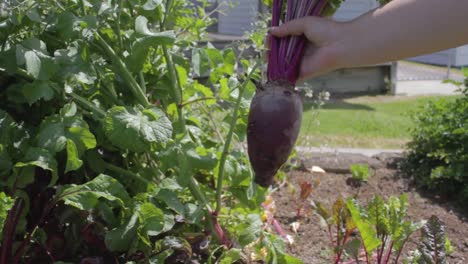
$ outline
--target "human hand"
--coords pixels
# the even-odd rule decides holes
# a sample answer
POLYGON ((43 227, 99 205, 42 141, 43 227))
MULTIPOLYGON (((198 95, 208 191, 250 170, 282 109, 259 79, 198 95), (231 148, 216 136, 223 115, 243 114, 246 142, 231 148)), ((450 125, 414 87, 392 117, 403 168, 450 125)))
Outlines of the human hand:
POLYGON ((342 59, 342 50, 340 38, 344 32, 341 26, 345 23, 336 22, 326 18, 316 17, 309 16, 288 22, 279 26, 271 28, 269 32, 272 35, 277 37, 298 36, 303 35, 308 39, 301 63, 299 77, 299 81, 303 81, 329 72, 344 66, 342 59))

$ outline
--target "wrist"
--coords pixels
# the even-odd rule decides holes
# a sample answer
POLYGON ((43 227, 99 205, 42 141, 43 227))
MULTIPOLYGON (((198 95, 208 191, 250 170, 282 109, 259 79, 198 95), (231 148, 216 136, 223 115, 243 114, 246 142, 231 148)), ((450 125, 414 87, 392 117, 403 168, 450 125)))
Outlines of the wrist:
POLYGON ((334 30, 335 34, 334 39, 330 46, 331 54, 331 64, 333 69, 339 69, 352 67, 355 63, 353 57, 357 54, 354 54, 353 50, 358 44, 358 39, 353 31, 353 22, 337 22, 336 30, 334 30))

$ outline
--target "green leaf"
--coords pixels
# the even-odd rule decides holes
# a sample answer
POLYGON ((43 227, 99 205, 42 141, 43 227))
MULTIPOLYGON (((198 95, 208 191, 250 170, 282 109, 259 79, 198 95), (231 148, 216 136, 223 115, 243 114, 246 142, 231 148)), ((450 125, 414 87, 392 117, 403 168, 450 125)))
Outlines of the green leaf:
POLYGON ((37 141, 38 145, 51 151, 56 152, 60 152, 65 148, 67 139, 65 135, 65 128, 63 124, 60 119, 54 118, 44 119, 41 125, 39 132, 37 136, 37 141))
POLYGON ((421 253, 421 257, 418 261, 418 264, 442 264, 447 263, 446 259, 445 242, 446 236, 445 227, 442 221, 440 221, 437 217, 433 215, 426 224, 422 227, 421 232, 421 242, 418 248, 421 253))
POLYGON ((261 231, 261 228, 263 224, 261 219, 259 215, 253 214, 251 214, 247 216, 247 220, 245 224, 240 225, 237 229, 238 231, 239 229, 239 242, 241 246, 245 246, 256 240, 259 236, 261 231))
POLYGON ((315 213, 318 215, 325 225, 329 225, 332 224, 333 219, 332 217, 332 213, 321 203, 317 201, 314 201, 314 205, 315 213))
POLYGON ((74 38, 79 38, 79 35, 81 32, 86 33, 85 29, 95 29, 97 28, 98 21, 97 21, 96 17, 90 15, 81 17, 77 17, 72 13, 67 11, 61 13, 58 18, 56 25, 57 31, 62 39, 66 40, 74 38))
POLYGON ((97 143, 96 140, 95 136, 91 133, 89 129, 84 127, 69 127, 66 133, 66 136, 74 141, 76 145, 81 156, 82 153, 86 150, 93 149, 95 148, 97 143))
POLYGON ((88 210, 93 209, 101 198, 105 199, 109 201, 115 201, 123 207, 130 199, 124 187, 115 179, 109 176, 101 174, 85 184, 79 185, 74 184, 63 187, 57 192, 56 199, 63 200, 65 204, 75 207, 81 210, 88 210))
POLYGON ((361 247, 361 242, 359 239, 355 238, 350 241, 347 242, 343 247, 345 251, 355 259, 358 259, 359 257, 359 251, 361 247))
POLYGON ((173 31, 153 32, 148 29, 148 20, 146 17, 142 16, 138 16, 136 19, 135 24, 135 31, 140 34, 147 36, 155 37, 157 38, 152 41, 157 41, 158 45, 164 44, 166 45, 171 44, 173 43, 175 39, 175 35, 173 31))
POLYGON ((188 76, 187 71, 184 67, 177 65, 175 66, 179 83, 181 87, 185 87, 186 83, 187 85, 188 76))
POLYGON ((352 174, 352 178, 355 180, 360 181, 367 182, 368 179, 370 174, 369 173, 369 166, 366 164, 353 164, 350 166, 350 170, 352 174))
POLYGON ((277 264, 303 264, 303 261, 297 258, 287 254, 280 254, 280 257, 279 255, 277 264))
POLYGON ((229 85, 229 80, 226 78, 221 78, 219 82, 220 86, 219 93, 220 98, 227 101, 230 100, 230 96, 231 92, 229 85))
POLYGON ((33 51, 26 51, 24 55, 25 59, 26 67, 27 72, 37 79, 39 76, 41 69, 41 61, 38 55, 33 51))
POLYGON ((207 76, 209 73, 210 67, 210 63, 209 58, 204 49, 200 49, 196 48, 192 50, 192 62, 191 60, 192 67, 191 67, 195 76, 198 77, 207 76))
POLYGON ((41 99, 45 99, 43 100, 47 101, 51 100, 54 96, 54 90, 50 86, 48 82, 42 81, 34 81, 36 82, 26 84, 22 86, 21 91, 21 92, 30 106, 41 99))
POLYGON ((147 0, 147 1, 143 6, 143 10, 150 11, 154 10, 159 6, 162 4, 162 0, 147 0))
POLYGON ((53 58, 48 55, 47 49, 45 43, 40 40, 36 38, 32 38, 24 41, 20 44, 16 45, 16 56, 17 64, 21 65, 25 64, 26 70, 30 75, 36 79, 45 81, 50 79, 58 70, 58 66, 53 58))
POLYGON ((135 213, 122 225, 107 232, 105 236, 105 243, 108 249, 115 252, 123 252, 128 250, 134 242, 137 237, 138 219, 138 215, 139 214, 135 213))
POLYGON ((151 203, 144 203, 139 206, 138 211, 139 219, 145 233, 149 236, 155 236, 159 235, 162 231, 165 223, 164 212, 151 203))
POLYGON ((116 146, 123 149, 127 149, 136 152, 150 151, 152 143, 166 143, 172 136, 172 124, 162 111, 156 108, 146 109, 142 111, 135 109, 137 108, 131 109, 120 106, 116 106, 109 110, 105 119, 105 132, 109 140, 116 146))
POLYGON ((4 51, 0 51, 0 65, 10 74, 15 74, 17 70, 18 67, 16 59, 16 50, 13 48, 11 48, 4 51))
POLYGON ((190 165, 190 167, 194 170, 205 170, 207 171, 212 170, 216 167, 217 161, 217 160, 214 154, 208 152, 204 149, 201 147, 196 148, 195 144, 191 143, 189 144, 185 144, 183 147, 184 152, 190 165))
POLYGON ((342 222, 343 210, 346 210, 345 203, 341 197, 335 201, 335 202, 332 207, 332 212, 333 212, 332 216, 333 222, 334 224, 339 226, 342 222))
POLYGON ((223 72, 228 75, 233 75, 237 58, 235 53, 234 50, 230 49, 228 49, 223 51, 223 56, 224 60, 223 67, 223 72))
POLYGON ((57 162, 51 152, 45 149, 41 148, 29 148, 26 153, 23 161, 15 164, 15 168, 22 168, 30 166, 35 166, 51 172, 52 176, 49 186, 51 186, 55 184, 58 178, 57 166, 57 162))
POLYGON ((166 259, 170 257, 174 252, 172 249, 168 249, 159 253, 155 256, 150 257, 149 259, 149 263, 152 264, 165 264, 166 259))
POLYGON ((98 174, 103 173, 106 169, 107 164, 103 159, 101 154, 99 154, 97 150, 93 150, 86 152, 85 158, 88 167, 89 166, 91 169, 93 171, 98 174))
POLYGON ((47 117, 42 122, 40 126, 39 131, 36 137, 37 144, 42 147, 50 150, 54 152, 59 152, 65 149, 67 141, 67 138, 73 140, 78 150, 79 158, 83 154, 85 150, 91 149, 96 146, 96 140, 93 134, 90 132, 87 124, 80 115, 76 115, 76 105, 73 103, 65 105, 60 111, 60 114, 47 117))
POLYGON ((184 259, 190 259, 192 255, 192 249, 190 245, 185 239, 178 237, 171 236, 167 236, 157 242, 155 248, 157 249, 155 250, 160 252, 166 250, 174 250, 174 254, 176 254, 184 259))
POLYGON ((8 196, 3 192, 0 192, 0 241, 2 241, 3 235, 2 233, 4 228, 5 220, 6 220, 8 215, 8 211, 12 208, 14 203, 14 199, 8 196))
POLYGON ((219 259, 217 263, 222 264, 231 264, 236 262, 237 261, 242 259, 242 251, 239 249, 233 248, 229 250, 224 252, 223 252, 222 256, 219 259))
POLYGON ((186 216, 187 212, 185 207, 179 199, 176 193, 168 189, 161 189, 158 193, 156 197, 157 199, 162 201, 171 209, 175 212, 183 216, 186 216))
MULTIPOLYGON (((194 90, 197 92, 198 92, 205 97, 213 97, 214 95, 212 90, 208 87, 197 82, 194 82, 193 85, 194 90)), ((217 102, 214 100, 209 100, 204 103, 208 105, 213 104, 217 102)))
POLYGON ((36 8, 32 8, 31 11, 30 9, 26 15, 30 20, 36 22, 40 23, 41 22, 41 18, 39 13, 38 12, 36 8))
POLYGON ((150 48, 154 48, 160 45, 171 45, 175 40, 175 35, 173 31, 165 31, 160 33, 154 33, 151 35, 146 35, 142 37, 137 38, 132 45, 131 52, 130 56, 127 58, 127 62, 126 64, 132 72, 137 72, 141 71, 148 55, 150 48))
POLYGON ((2 176, 6 175, 11 171, 13 164, 11 159, 4 145, 0 144, 0 176, 2 176))
POLYGON ((67 148, 66 146, 67 154, 67 161, 66 166, 65 173, 79 169, 83 164, 83 161, 79 159, 78 151, 76 146, 73 140, 67 139, 67 148))
POLYGON ((369 256, 372 255, 372 251, 381 245, 381 241, 377 238, 376 233, 371 224, 366 218, 365 216, 361 215, 362 211, 356 201, 352 199, 347 199, 347 206, 358 229, 362 238, 365 250, 366 250, 369 256))
POLYGON ((390 230, 387 208, 383 199, 379 196, 375 196, 369 203, 367 207, 367 210, 370 223, 376 227, 378 237, 379 236, 381 236, 389 234, 390 230))

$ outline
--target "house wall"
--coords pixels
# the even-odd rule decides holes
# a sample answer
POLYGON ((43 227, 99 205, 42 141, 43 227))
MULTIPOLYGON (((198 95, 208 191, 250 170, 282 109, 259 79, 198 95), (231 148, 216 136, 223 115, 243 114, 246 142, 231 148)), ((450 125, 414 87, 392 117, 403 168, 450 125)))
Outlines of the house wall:
POLYGON ((348 21, 353 19, 379 6, 377 2, 374 0, 349 0, 344 2, 340 8, 338 9, 333 18, 336 20, 341 21, 348 21))
POLYGON ((459 67, 460 66, 467 66, 468 64, 468 45, 467 45, 457 48, 457 53, 455 62, 455 66, 459 67))
MULTIPOLYGON (((245 31, 251 30, 259 11, 259 7, 260 5, 258 0, 219 0, 218 4, 225 4, 231 3, 235 6, 231 8, 226 8, 225 14, 219 14, 218 19, 218 33, 222 34, 239 36, 243 35, 245 31)), ((334 16, 335 20, 344 21, 350 20, 378 6, 377 2, 374 0, 346 0, 334 16)))
POLYGON ((219 14, 218 19, 218 33, 223 34, 230 35, 241 36, 247 31, 252 30, 252 25, 255 21, 257 17, 258 13, 259 2, 255 0, 219 0, 219 4, 222 4, 226 5, 231 3, 235 6, 232 8, 225 8, 227 9, 223 14, 219 14))
POLYGON ((449 50, 445 50, 438 52, 415 57, 409 59, 409 60, 424 63, 426 63, 438 65, 446 65, 450 62, 448 61, 450 60, 453 66, 455 64, 456 56, 456 50, 450 49, 449 50))
POLYGON ((468 66, 468 45, 464 46, 458 47, 454 49, 445 50, 438 52, 415 57, 409 59, 409 60, 424 63, 439 65, 448 65, 450 59, 450 64, 455 67, 468 66))

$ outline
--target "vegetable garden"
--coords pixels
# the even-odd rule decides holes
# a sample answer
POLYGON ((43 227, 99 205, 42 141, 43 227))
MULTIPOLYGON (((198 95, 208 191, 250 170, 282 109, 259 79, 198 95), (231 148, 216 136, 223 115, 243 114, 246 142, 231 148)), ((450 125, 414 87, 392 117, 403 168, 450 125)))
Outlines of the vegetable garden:
MULTIPOLYGON (((272 184, 276 171, 284 181, 285 174, 280 168, 289 158, 299 131, 302 103, 293 86, 297 77, 298 61, 305 40, 298 38, 272 41, 272 57, 292 59, 293 63, 284 69, 268 67, 268 79, 283 87, 262 86, 262 58, 266 27, 249 34, 250 40, 222 50, 204 42, 207 27, 214 22, 205 11, 208 1, 163 0, 93 0, 25 1, 7 0, 0 5, 0 263, 303 263, 299 259, 288 254, 287 246, 290 240, 275 217, 271 204, 271 188, 261 187, 272 184), (275 96, 295 98, 284 103, 284 109, 293 109, 286 122, 277 122, 273 138, 264 137, 266 121, 275 119, 253 105, 249 116, 251 98, 259 98, 262 92, 275 96), (269 157, 265 166, 265 151, 275 153, 270 144, 251 139, 264 138, 275 141, 284 129, 295 130, 273 147, 281 147, 281 156, 269 157), (249 141, 249 159, 244 141, 249 141), (299 48, 297 54, 290 52, 299 48)), ((394 248, 388 244, 388 237, 399 243, 421 226, 404 220, 407 205, 404 197, 388 200, 390 208, 377 196, 373 203, 365 208, 352 199, 341 201, 331 214, 319 205, 316 209, 328 224, 338 226, 335 264, 345 260, 343 256, 359 261, 361 253, 367 253, 367 263, 373 260, 372 251, 381 246, 378 263, 385 263, 394 248), (374 208, 388 208, 381 214, 396 214, 393 224, 373 232, 371 228, 385 224, 359 216, 374 208), (354 240, 353 252, 344 252, 344 246, 353 230, 362 235, 354 240), (352 226, 342 226, 345 220, 352 226)), ((286 20, 309 14, 331 14, 342 1, 290 1, 288 8, 310 5, 286 20)), ((436 248, 445 237, 439 221, 435 218, 427 225, 428 239, 436 248), (438 233, 434 241, 430 232, 438 233)), ((274 0, 273 23, 277 24, 284 15, 279 1, 274 0)), ((266 108, 273 98, 267 96, 259 105, 266 108)), ((304 188, 304 203, 311 192, 304 188)), ((428 247, 429 259, 433 248, 428 247)))

